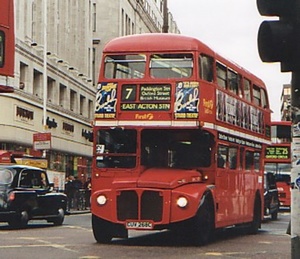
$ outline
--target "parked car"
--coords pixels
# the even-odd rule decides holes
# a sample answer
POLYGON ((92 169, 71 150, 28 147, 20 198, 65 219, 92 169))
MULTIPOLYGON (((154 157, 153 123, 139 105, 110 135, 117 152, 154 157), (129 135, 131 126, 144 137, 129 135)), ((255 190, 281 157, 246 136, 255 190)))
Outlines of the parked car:
POLYGON ((65 194, 56 192, 53 192, 53 184, 49 183, 46 171, 39 168, 21 165, 9 165, 0 165, 0 222, 8 222, 9 225, 14 228, 25 228, 29 220, 36 219, 43 219, 58 225, 64 224, 63 223, 66 211, 67 198, 65 194))
POLYGON ((279 202, 278 191, 275 176, 272 172, 267 172, 269 173, 265 173, 264 178, 264 215, 267 216, 271 216, 271 220, 276 220, 278 217, 279 208, 280 204, 279 202))

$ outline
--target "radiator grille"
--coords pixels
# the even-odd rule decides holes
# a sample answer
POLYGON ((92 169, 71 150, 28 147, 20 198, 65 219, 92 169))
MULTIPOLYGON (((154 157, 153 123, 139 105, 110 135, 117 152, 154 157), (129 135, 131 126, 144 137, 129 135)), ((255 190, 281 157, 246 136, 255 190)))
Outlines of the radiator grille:
POLYGON ((151 220, 155 222, 158 222, 162 220, 163 206, 163 198, 159 191, 151 191, 147 190, 142 192, 140 196, 134 191, 121 191, 120 195, 117 198, 117 214, 118 220, 122 221, 129 220, 151 220))

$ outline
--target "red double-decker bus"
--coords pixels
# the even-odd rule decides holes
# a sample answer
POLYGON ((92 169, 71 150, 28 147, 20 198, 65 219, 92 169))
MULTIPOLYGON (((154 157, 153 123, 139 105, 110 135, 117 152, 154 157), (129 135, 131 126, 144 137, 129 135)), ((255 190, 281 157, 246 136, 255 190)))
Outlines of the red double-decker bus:
POLYGON ((247 225, 251 233, 257 233, 263 216, 263 156, 266 144, 270 144, 270 111, 266 87, 260 79, 229 60, 223 58, 197 39, 180 35, 166 34, 143 34, 114 39, 105 46, 97 91, 94 125, 94 140, 91 205, 93 234, 97 242, 109 242, 115 237, 128 237, 128 230, 154 230, 169 229, 189 238, 199 244, 204 244, 210 240, 215 229, 235 225, 247 225))
POLYGON ((266 148, 265 159, 265 172, 272 172, 275 176, 277 187, 280 206, 284 208, 290 208, 291 204, 291 189, 290 185, 291 173, 291 161, 292 163, 291 154, 291 121, 277 121, 272 123, 271 129, 272 145, 266 148))
POLYGON ((15 51, 14 30, 14 15, 13 0, 0 0, 1 11, 0 20, 0 93, 13 92, 13 85, 11 79, 14 74, 14 55, 15 51))

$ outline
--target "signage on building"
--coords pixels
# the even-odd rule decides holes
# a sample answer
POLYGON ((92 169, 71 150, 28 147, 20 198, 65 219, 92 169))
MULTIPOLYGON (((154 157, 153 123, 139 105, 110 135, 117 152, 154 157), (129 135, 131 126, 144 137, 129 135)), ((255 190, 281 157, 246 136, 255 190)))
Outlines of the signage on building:
POLYGON ((37 133, 33 134, 33 148, 36 150, 43 150, 50 149, 51 147, 51 133, 37 133))

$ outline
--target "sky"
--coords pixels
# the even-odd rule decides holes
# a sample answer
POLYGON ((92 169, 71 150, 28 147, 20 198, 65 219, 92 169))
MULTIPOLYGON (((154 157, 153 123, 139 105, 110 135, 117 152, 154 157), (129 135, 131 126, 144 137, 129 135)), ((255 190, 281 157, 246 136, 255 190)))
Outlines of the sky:
POLYGON ((231 60, 243 67, 263 80, 267 86, 272 113, 272 120, 280 120, 280 100, 283 84, 289 84, 291 80, 291 72, 282 73, 280 70, 280 63, 263 63, 259 56, 257 46, 257 35, 260 24, 263 20, 270 19, 260 15, 257 9, 256 0, 168 0, 168 7, 173 16, 173 18, 176 22, 181 34, 194 37, 200 40, 222 56, 231 60))

